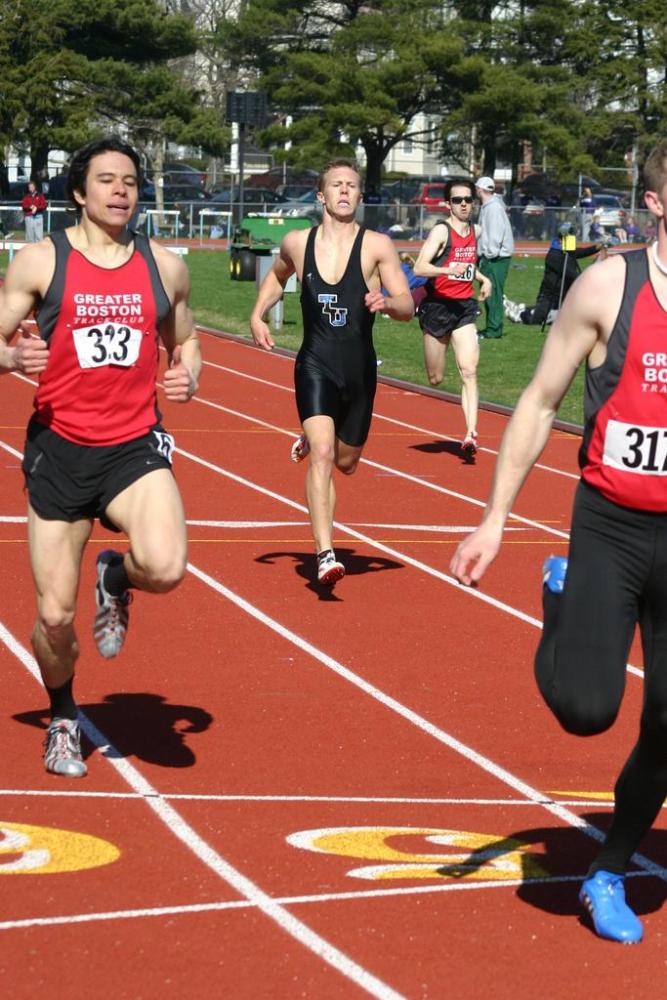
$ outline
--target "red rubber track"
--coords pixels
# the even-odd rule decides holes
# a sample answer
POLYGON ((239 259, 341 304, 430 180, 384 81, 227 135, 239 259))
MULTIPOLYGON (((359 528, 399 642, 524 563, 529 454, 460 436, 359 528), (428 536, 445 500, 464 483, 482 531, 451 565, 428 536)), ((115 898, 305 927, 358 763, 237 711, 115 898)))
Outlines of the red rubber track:
POLYGON ((627 892, 647 928, 643 945, 627 949, 598 940, 581 917, 576 892, 610 816, 609 792, 635 737, 642 692, 640 652, 633 646, 624 707, 611 733, 584 741, 563 734, 539 698, 531 671, 540 618, 540 567, 549 551, 565 553, 579 438, 556 431, 520 497, 501 555, 477 592, 460 587, 448 575, 448 563, 463 529, 478 522, 506 417, 482 412, 478 460, 463 463, 457 449, 463 422, 458 405, 380 384, 365 460, 354 477, 338 477, 336 549, 348 573, 331 593, 313 585, 314 556, 303 500, 304 466, 289 462, 289 446, 297 430, 290 359, 204 334, 205 368, 198 397, 187 406, 164 405, 165 424, 177 437, 175 469, 190 520, 216 522, 190 526, 190 570, 178 591, 162 597, 136 594, 126 648, 117 661, 102 661, 92 643, 94 556, 119 538, 96 526, 84 560, 77 624, 82 646, 76 688, 87 731, 88 777, 76 783, 45 774, 41 754, 46 701, 28 651, 35 604, 28 564, 20 457, 34 387, 10 375, 0 381, 0 540, 4 588, 0 648, 5 694, 1 754, 0 840, 0 965, 14 997, 174 998, 521 997, 655 997, 664 974, 665 822, 648 835, 627 892), (15 870, 42 840, 16 844, 10 823, 96 836, 120 852, 114 862, 71 871, 15 870), (397 861, 411 866, 397 878, 362 878, 351 871, 397 861), (313 831, 341 830, 315 852, 313 831))

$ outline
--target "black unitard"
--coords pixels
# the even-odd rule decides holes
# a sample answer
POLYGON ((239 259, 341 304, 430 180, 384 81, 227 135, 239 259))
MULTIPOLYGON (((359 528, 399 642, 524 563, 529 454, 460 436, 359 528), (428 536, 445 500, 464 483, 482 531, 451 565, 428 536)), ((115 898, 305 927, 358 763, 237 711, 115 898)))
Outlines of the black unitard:
POLYGON ((309 232, 305 253, 301 295, 304 329, 304 339, 296 359, 294 375, 298 413, 302 423, 311 416, 326 415, 333 419, 337 438, 350 446, 359 447, 365 443, 369 431, 377 380, 377 362, 372 340, 374 316, 365 305, 364 298, 368 291, 361 265, 361 248, 365 230, 361 227, 354 241, 343 277, 336 285, 326 283, 318 272, 315 256, 315 242, 318 229, 314 227, 309 232))

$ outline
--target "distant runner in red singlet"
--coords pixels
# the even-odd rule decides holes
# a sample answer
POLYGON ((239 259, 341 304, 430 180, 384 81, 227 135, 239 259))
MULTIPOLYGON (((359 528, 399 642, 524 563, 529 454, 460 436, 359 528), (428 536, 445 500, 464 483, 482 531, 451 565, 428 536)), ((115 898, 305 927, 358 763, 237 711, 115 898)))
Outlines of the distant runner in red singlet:
POLYGON ((28 520, 31 564, 37 590, 38 616, 32 634, 33 648, 50 701, 51 721, 47 731, 45 765, 50 773, 81 778, 88 771, 81 754, 77 709, 73 694, 74 667, 79 653, 74 620, 82 555, 96 517, 113 530, 128 534, 129 551, 106 550, 97 557, 95 639, 102 657, 117 656, 125 639, 133 589, 165 593, 178 585, 185 571, 187 543, 182 501, 170 467, 174 440, 161 425, 156 392, 160 341, 169 352, 170 364, 164 375, 165 397, 183 403, 195 393, 202 362, 188 302, 188 270, 175 254, 126 228, 137 204, 141 172, 137 151, 113 137, 88 144, 73 157, 68 176, 69 195, 80 213, 80 223, 20 252, 9 267, 0 297, 0 371, 18 371, 39 379, 24 451, 23 468, 29 500, 28 520), (38 334, 22 322, 34 310, 38 334))
POLYGON ((503 527, 524 479, 542 451, 560 403, 582 361, 586 360, 585 424, 580 456, 582 478, 576 493, 568 558, 550 556, 543 567, 544 627, 535 662, 536 680, 546 702, 567 732, 589 736, 609 729, 618 714, 625 685, 628 653, 637 623, 642 637, 644 660, 644 695, 639 737, 616 783, 614 815, 601 850, 590 869, 579 895, 598 935, 618 942, 637 942, 643 937, 643 925, 625 900, 623 880, 631 858, 660 811, 667 793, 667 143, 662 141, 647 158, 644 170, 645 202, 658 223, 657 241, 646 249, 615 255, 586 269, 573 284, 548 337, 535 376, 521 398, 502 441, 490 497, 481 526, 459 546, 450 569, 464 584, 476 584, 499 550, 503 527))
POLYGON ((444 377, 447 348, 451 342, 462 383, 461 401, 466 427, 461 447, 465 457, 470 458, 476 453, 478 444, 477 426, 478 406, 477 370, 479 358, 479 345, 475 321, 480 311, 474 296, 473 280, 480 281, 480 302, 491 293, 491 282, 477 269, 477 250, 475 234, 471 219, 475 193, 473 181, 464 179, 452 179, 445 184, 444 201, 450 215, 447 221, 438 222, 430 231, 414 266, 414 274, 429 278, 426 296, 419 305, 418 314, 423 333, 424 355, 430 385, 439 385, 444 377))

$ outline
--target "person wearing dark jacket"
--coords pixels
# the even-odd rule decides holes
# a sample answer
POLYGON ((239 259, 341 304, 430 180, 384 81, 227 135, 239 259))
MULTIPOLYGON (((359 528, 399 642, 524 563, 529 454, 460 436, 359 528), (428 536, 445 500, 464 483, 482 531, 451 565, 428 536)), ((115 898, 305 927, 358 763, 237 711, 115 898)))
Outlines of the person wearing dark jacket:
POLYGON ((564 251, 561 237, 553 239, 545 258, 544 273, 534 307, 528 307, 523 303, 518 303, 504 296, 503 304, 506 317, 517 323, 540 325, 548 321, 552 311, 557 311, 568 290, 580 273, 579 260, 594 255, 601 251, 606 255, 603 244, 594 244, 579 247, 573 250, 564 251))

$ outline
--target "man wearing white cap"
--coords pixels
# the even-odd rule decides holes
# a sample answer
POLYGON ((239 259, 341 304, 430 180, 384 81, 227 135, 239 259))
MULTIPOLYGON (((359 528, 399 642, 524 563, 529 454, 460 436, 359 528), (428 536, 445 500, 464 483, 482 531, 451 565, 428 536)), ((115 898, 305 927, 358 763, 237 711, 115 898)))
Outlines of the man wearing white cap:
POLYGON ((485 300, 486 318, 486 328, 482 336, 488 339, 502 338, 504 317, 503 302, 504 287, 514 248, 513 235, 503 198, 495 193, 495 183, 490 176, 482 176, 475 183, 476 191, 481 203, 479 219, 481 231, 478 241, 479 271, 491 280, 492 290, 491 295, 485 300))

